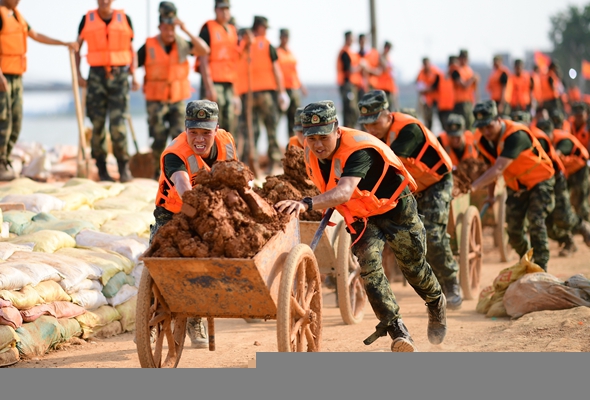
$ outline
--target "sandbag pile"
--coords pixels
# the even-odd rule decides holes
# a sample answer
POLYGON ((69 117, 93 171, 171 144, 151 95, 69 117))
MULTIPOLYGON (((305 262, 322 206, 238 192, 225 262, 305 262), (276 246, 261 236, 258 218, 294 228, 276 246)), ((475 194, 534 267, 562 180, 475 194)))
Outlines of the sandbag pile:
POLYGON ((25 205, 25 211, 10 210, 0 214, 3 222, 8 226, 8 234, 0 240, 0 366, 13 364, 21 358, 39 357, 72 337, 106 337, 134 330, 136 297, 143 264, 138 259, 147 248, 157 186, 156 181, 139 179, 126 184, 94 181, 76 178, 61 184, 40 183, 24 178, 0 186, 0 203, 21 203, 25 205))

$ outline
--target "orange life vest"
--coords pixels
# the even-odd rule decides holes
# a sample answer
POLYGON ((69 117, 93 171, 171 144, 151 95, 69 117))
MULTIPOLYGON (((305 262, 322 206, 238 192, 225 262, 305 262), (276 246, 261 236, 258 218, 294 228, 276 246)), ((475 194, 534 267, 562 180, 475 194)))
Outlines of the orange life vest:
POLYGON ((304 147, 299 141, 297 136, 292 136, 289 140, 288 142, 287 149, 291 148, 296 147, 303 149, 304 147))
POLYGON ((551 101, 559 98, 559 93, 558 88, 559 80, 557 76, 554 72, 550 71, 545 74, 541 75, 540 80, 540 90, 541 102, 551 101), (553 88, 549 83, 549 78, 553 78, 553 88))
POLYGON ((590 156, 588 151, 577 138, 568 132, 562 129, 555 129, 553 132, 553 143, 556 148, 560 142, 564 140, 570 140, 573 144, 573 148, 569 155, 565 155, 561 154, 560 157, 565 168, 566 176, 573 174, 587 165, 587 162, 590 156))
MULTIPOLYGON (((186 132, 183 132, 170 143, 162 154, 160 161, 160 167, 162 172, 159 179, 159 186, 155 204, 164 208, 171 212, 176 213, 180 212, 182 205, 182 200, 175 188, 165 175, 164 157, 168 154, 174 154, 182 159, 186 167, 192 186, 195 186, 194 179, 198 171, 202 169, 209 171, 210 167, 206 164, 200 156, 196 156, 188 141, 186 132)), ((218 129, 215 139, 214 138, 217 149, 217 161, 230 160, 236 160, 237 153, 232 135, 224 130, 218 129)))
POLYGON ((146 52, 144 86, 143 90, 147 101, 166 101, 171 103, 175 103, 192 97, 190 92, 191 86, 188 78, 190 68, 188 60, 180 63, 177 44, 173 43, 171 53, 166 53, 164 45, 159 36, 148 38, 145 46, 146 52))
POLYGON ((362 77, 359 71, 351 73, 344 71, 342 63, 341 58, 342 53, 346 53, 350 57, 351 63, 351 69, 354 69, 359 66, 360 58, 359 54, 351 51, 349 47, 344 46, 339 53, 337 61, 337 82, 338 86, 342 86, 345 82, 345 78, 348 77, 349 81, 353 84, 357 86, 362 86, 362 77))
POLYGON ((450 145, 450 141, 448 136, 446 132, 442 132, 438 137, 439 140, 442 144, 445 150, 449 156, 452 162, 453 166, 458 166, 461 161, 468 159, 473 159, 478 158, 478 152, 475 144, 473 132, 466 130, 463 135, 465 142, 465 147, 464 152, 460 160, 450 145))
POLYGON ((520 75, 512 75, 512 98, 510 102, 511 107, 515 108, 518 107, 525 109, 531 104, 531 76, 527 71, 522 71, 520 75))
POLYGON ((573 118, 569 121, 570 123, 570 131, 573 136, 587 149, 588 149, 590 142, 590 133, 588 129, 587 123, 584 123, 580 128, 576 128, 573 118))
MULTIPOLYGON (((416 80, 418 82, 422 82, 427 89, 431 88, 436 80, 437 76, 439 77, 439 86, 440 84, 440 79, 442 79, 442 73, 436 66, 431 66, 429 71, 427 73, 423 67, 419 73, 416 80)), ((429 92, 423 95, 427 106, 433 106, 433 102, 438 100, 438 90, 436 91, 429 92)))
POLYGON ((121 10, 114 10, 111 21, 108 25, 99 17, 98 10, 92 10, 87 13, 83 30, 79 36, 86 41, 88 46, 87 62, 91 67, 129 66, 132 62, 131 40, 133 37, 133 32, 127 20, 125 13, 121 10))
POLYGON ((244 48, 244 41, 240 48, 240 58, 237 63, 236 74, 236 79, 234 82, 234 93, 237 95, 247 94, 248 90, 248 64, 247 59, 248 55, 244 48))
POLYGON ((560 171, 566 174, 566 170, 564 165, 562 161, 556 152, 551 140, 547 134, 543 131, 536 127, 532 127, 534 128, 530 128, 531 132, 539 141, 543 140, 547 143, 549 147, 549 151, 547 154, 552 161, 554 169, 557 167, 557 171, 560 171))
POLYGON ((441 72, 438 87, 438 91, 437 95, 438 103, 437 102, 438 111, 453 111, 455 104, 455 92, 454 83, 451 77, 447 74, 442 74, 441 72))
POLYGON ((569 88, 568 93, 568 98, 570 103, 578 102, 582 101, 582 95, 580 89, 576 86, 574 86, 569 88))
MULTIPOLYGON (((237 76, 236 67, 240 58, 239 54, 238 37, 235 26, 227 23, 227 31, 223 25, 214 20, 210 20, 205 23, 208 29, 210 40, 210 53, 208 57, 210 75, 213 82, 222 83, 235 83, 237 76)), ((199 62, 197 57, 194 69, 199 73, 199 62)))
POLYGON ((498 68, 494 68, 488 80, 487 89, 490 95, 490 98, 498 103, 502 100, 509 103, 512 99, 512 93, 513 89, 512 85, 511 74, 508 68, 502 65, 498 68), (504 99, 501 99, 502 95, 502 86, 500 82, 500 78, 504 72, 507 76, 508 80, 505 87, 504 99))
MULTIPOLYGON (((532 147, 524 151, 504 170, 503 175, 506 185, 510 188, 516 191, 520 190, 519 183, 525 186, 527 190, 531 190, 536 184, 551 178, 555 172, 551 160, 542 147, 537 139, 525 125, 506 120, 502 120, 506 126, 505 130, 496 147, 496 152, 499 157, 504 147, 504 142, 509 136, 518 131, 523 131, 527 133, 532 142, 532 147), (534 154, 533 150, 537 151, 538 155, 534 154)), ((494 164, 497 157, 492 156, 482 145, 480 141, 485 140, 483 136, 479 136, 479 140, 476 142, 481 154, 494 164)), ((481 133, 478 128, 476 135, 481 133)))
MULTIPOLYGON (((251 70, 252 78, 251 82, 252 88, 252 92, 265 91, 269 90, 274 91, 278 90, 273 67, 273 63, 270 56, 270 43, 266 37, 260 36, 254 38, 254 39, 250 46, 251 66, 251 70)), ((241 66, 246 72, 246 76, 247 78, 248 64, 248 55, 246 51, 240 59, 241 66)), ((247 81, 246 83, 246 93, 247 91, 247 81)))
POLYGON ((537 103, 542 103, 542 96, 541 81, 541 77, 539 73, 533 73, 531 74, 533 81, 533 95, 537 103))
POLYGON ((0 6, 0 15, 2 22, 2 28, 0 31, 0 67, 3 74, 8 74, 21 75, 27 70, 27 61, 26 57, 28 29, 27 22, 17 9, 12 10, 14 16, 10 15, 11 10, 4 6, 0 6))
POLYGON ((382 174, 372 191, 362 190, 355 188, 350 200, 334 208, 343 216, 352 233, 356 233, 350 225, 356 219, 364 219, 368 217, 385 213, 396 207, 400 196, 405 187, 409 186, 412 192, 416 191, 417 186, 413 178, 404 167, 402 162, 387 145, 368 133, 344 127, 340 127, 341 136, 340 143, 331 160, 331 170, 329 180, 325 182, 320 168, 318 159, 307 145, 305 149, 305 159, 307 174, 322 194, 336 187, 346 164, 348 157, 356 151, 363 149, 374 149, 382 156, 385 162, 382 174), (405 178, 393 195, 388 199, 378 199, 375 194, 390 167, 394 168, 405 178))
POLYGON ((398 112, 392 112, 393 122, 385 139, 385 143, 390 146, 396 138, 396 135, 406 126, 410 124, 418 124, 425 137, 425 142, 423 147, 416 158, 406 157, 399 156, 405 167, 415 180, 418 186, 417 191, 419 192, 440 181, 444 177, 436 172, 441 166, 445 165, 449 174, 452 170, 452 160, 434 134, 417 119, 408 115, 398 112), (422 162, 422 158, 429 148, 433 148, 441 159, 431 168, 422 162))
MULTIPOLYGON (((461 84, 455 83, 454 87, 455 101, 456 103, 473 102, 475 97, 474 92, 474 85, 464 88, 461 84)), ((455 70, 459 73, 462 81, 466 81, 472 78, 474 74, 471 68, 467 65, 463 66, 453 66, 451 72, 455 70)))
MULTIPOLYGON (((394 94, 398 92, 398 90, 393 73, 393 67, 391 62, 387 57, 386 62, 386 66, 380 75, 372 75, 370 78, 370 84, 373 89, 378 90, 382 90, 389 93, 394 94)), ((379 64, 380 57, 377 52, 377 65, 375 65, 376 68, 379 64)))
POLYGON ((278 61, 282 72, 284 85, 285 89, 299 89, 301 85, 297 71, 297 61, 293 53, 280 47, 277 48, 278 61))

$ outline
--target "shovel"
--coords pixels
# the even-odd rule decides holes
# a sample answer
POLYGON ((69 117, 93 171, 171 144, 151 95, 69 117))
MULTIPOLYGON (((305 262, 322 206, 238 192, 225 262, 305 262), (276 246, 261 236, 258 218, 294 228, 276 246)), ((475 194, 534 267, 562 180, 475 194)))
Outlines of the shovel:
POLYGON ((89 174, 89 158, 86 153, 86 131, 83 120, 84 119, 80 96, 78 79, 75 62, 75 56, 74 52, 71 48, 69 51, 70 55, 70 62, 72 78, 74 100, 79 133, 79 141, 77 163, 77 177, 88 178, 89 174))
POLYGON ((136 152, 136 154, 131 157, 129 163, 129 169, 131 173, 134 178, 142 178, 153 179, 155 171, 153 161, 153 156, 152 152, 144 153, 140 153, 132 120, 130 115, 128 115, 127 120, 136 152))

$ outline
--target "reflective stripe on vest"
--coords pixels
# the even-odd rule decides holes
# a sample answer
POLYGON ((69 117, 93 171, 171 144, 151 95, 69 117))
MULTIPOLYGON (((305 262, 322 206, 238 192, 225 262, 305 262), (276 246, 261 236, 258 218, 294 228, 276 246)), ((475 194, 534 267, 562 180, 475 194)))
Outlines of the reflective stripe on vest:
POLYGON ((8 74, 21 75, 27 70, 27 60, 26 56, 27 48, 28 26, 23 16, 15 9, 11 11, 4 6, 0 6, 0 16, 2 23, 2 28, 0 31, 0 67, 3 74, 8 74), (14 15, 11 15, 13 11, 14 15))
POLYGON ((87 13, 84 27, 79 36, 87 42, 88 50, 87 61, 90 66, 96 67, 129 66, 132 62, 131 40, 133 37, 133 32, 128 22, 123 10, 114 10, 111 21, 108 25, 102 20, 98 14, 98 10, 94 10, 87 13))

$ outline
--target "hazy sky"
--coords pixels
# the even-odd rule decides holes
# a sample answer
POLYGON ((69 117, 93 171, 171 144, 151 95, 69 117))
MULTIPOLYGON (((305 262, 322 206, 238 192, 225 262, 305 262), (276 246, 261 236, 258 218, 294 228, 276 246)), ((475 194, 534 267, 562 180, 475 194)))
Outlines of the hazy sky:
MULTIPOLYGON (((550 50, 548 35, 550 24, 549 17, 571 5, 583 5, 589 0, 495 0, 491 1, 469 0, 375 0, 377 7, 377 24, 379 49, 386 39, 394 44, 392 58, 398 78, 405 81, 414 79, 419 69, 422 56, 428 56, 436 63, 444 63, 449 54, 456 54, 461 47, 469 50, 472 61, 491 62, 494 52, 508 52, 517 57, 523 57, 526 50, 550 50)), ((267 16, 270 26, 267 35, 271 42, 278 45, 278 29, 285 27, 291 30, 291 46, 299 61, 299 72, 304 83, 335 83, 335 68, 337 54, 343 43, 343 33, 349 29, 356 35, 370 32, 369 0, 232 0, 232 13, 240 27, 251 26, 254 15, 267 16)), ((75 40, 80 19, 90 9, 96 8, 96 0, 22 0, 18 8, 32 27, 39 32, 63 40, 75 40)), ((68 55, 65 48, 43 45, 29 40, 29 67, 24 79, 30 82, 56 81, 69 82, 71 78, 68 55)), ((123 9, 130 15, 136 34, 134 46, 137 51, 148 35, 156 35, 159 0, 115 0, 114 7, 123 9)), ((176 0, 179 16, 193 32, 198 33, 203 23, 214 17, 213 0, 176 0)), ((197 82, 199 77, 195 72, 190 79, 197 82)), ((84 45, 82 53, 87 53, 84 45)))

